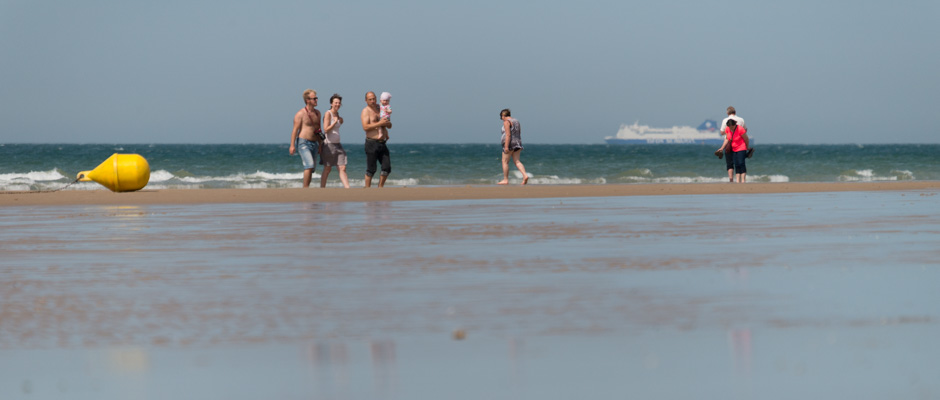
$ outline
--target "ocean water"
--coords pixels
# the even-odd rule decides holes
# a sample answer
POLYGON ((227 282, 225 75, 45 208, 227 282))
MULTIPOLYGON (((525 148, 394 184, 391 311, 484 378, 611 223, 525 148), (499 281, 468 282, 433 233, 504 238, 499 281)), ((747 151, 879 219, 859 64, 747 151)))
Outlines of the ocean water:
MULTIPOLYGON (((301 187, 302 167, 298 156, 290 156, 286 144, 0 144, 0 191, 56 190, 73 181, 78 172, 92 169, 114 153, 137 153, 147 159, 152 169, 148 189, 250 188, 301 187)), ((725 161, 716 159, 711 145, 560 145, 528 144, 521 155, 530 177, 530 184, 700 183, 726 181, 725 161)), ((757 145, 754 157, 748 161, 748 180, 758 182, 818 182, 940 180, 940 145, 768 145, 757 145)), ((393 169, 388 182, 389 186, 424 186, 492 184, 501 179, 500 148, 494 144, 390 144, 393 169)), ((362 186, 365 167, 363 145, 345 144, 349 158, 348 172, 351 186, 362 186)), ((106 190, 95 182, 73 184, 67 190, 106 190)), ((341 186, 335 169, 327 186, 341 186)), ((512 166, 510 180, 518 182, 522 175, 512 166)), ((317 184, 322 167, 318 167, 314 179, 317 184)))

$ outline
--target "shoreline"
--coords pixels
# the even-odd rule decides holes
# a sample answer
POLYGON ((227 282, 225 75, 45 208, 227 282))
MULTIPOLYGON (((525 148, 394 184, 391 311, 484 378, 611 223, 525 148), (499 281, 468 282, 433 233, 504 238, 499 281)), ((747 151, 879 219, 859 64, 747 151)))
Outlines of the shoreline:
POLYGON ((512 185, 508 186, 482 185, 419 187, 354 188, 349 189, 333 188, 239 189, 182 189, 142 190, 134 192, 116 193, 106 190, 93 190, 46 192, 0 192, 0 206, 71 205, 132 205, 177 204, 346 202, 405 201, 584 197, 683 195, 801 193, 823 192, 940 190, 940 181, 906 181, 902 182, 887 182, 753 183, 741 184, 719 183, 695 184, 615 184, 593 185, 512 185))

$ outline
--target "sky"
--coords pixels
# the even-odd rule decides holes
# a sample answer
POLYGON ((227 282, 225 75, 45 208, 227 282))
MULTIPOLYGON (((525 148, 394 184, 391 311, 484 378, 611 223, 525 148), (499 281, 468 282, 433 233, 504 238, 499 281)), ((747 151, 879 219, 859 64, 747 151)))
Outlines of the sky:
POLYGON ((499 110, 509 107, 521 123, 525 143, 601 143, 622 125, 637 122, 655 127, 697 126, 705 119, 721 120, 728 105, 735 106, 757 143, 940 143, 940 0, 754 1, 668 0, 648 1, 353 1, 78 1, 0 0, 0 143, 289 143, 293 115, 303 106, 302 91, 317 89, 321 112, 334 92, 343 96, 343 141, 359 142, 364 135, 358 122, 366 91, 392 93, 392 143, 499 143, 499 110))

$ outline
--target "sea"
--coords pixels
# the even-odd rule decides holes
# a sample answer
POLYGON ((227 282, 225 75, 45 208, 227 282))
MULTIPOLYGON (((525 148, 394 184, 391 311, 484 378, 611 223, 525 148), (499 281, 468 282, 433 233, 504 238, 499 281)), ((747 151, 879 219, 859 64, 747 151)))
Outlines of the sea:
MULTIPOLYGON (((151 173, 147 189, 278 188, 301 187, 302 169, 300 157, 289 155, 286 144, 0 144, 0 191, 41 191, 62 189, 73 182, 79 172, 93 169, 114 153, 142 155, 149 162, 151 173)), ((521 158, 530 177, 529 184, 618 184, 723 182, 727 180, 725 161, 716 158, 711 145, 685 144, 613 145, 601 144, 526 144, 521 158)), ((749 182, 848 182, 940 180, 940 144, 853 144, 831 145, 768 144, 756 146, 754 157, 747 161, 749 182)), ((427 144, 389 143, 393 170, 387 186, 437 186, 493 184, 501 179, 500 146, 493 144, 427 144)), ((365 156, 362 144, 345 144, 349 161, 347 169, 352 187, 362 186, 365 169, 365 156)), ((107 190, 95 182, 77 182, 66 190, 107 190)), ((328 187, 341 187, 335 168, 329 177, 328 187)), ((522 175, 511 165, 510 183, 519 183, 522 175)), ((322 167, 318 165, 313 184, 318 184, 322 167)))

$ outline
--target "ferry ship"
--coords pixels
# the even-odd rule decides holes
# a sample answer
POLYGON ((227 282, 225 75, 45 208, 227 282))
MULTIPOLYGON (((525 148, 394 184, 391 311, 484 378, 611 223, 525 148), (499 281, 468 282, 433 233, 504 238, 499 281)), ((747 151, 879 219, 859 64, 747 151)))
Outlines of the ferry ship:
POLYGON ((688 126, 674 126, 670 128, 652 128, 646 125, 641 125, 637 122, 631 125, 622 124, 615 137, 610 135, 604 139, 609 144, 709 144, 720 145, 724 142, 717 123, 713 120, 706 120, 696 128, 688 126))

